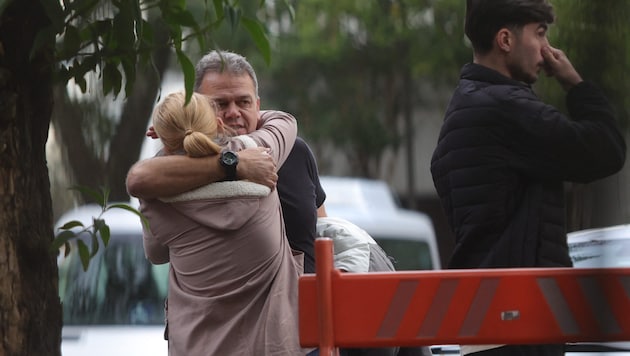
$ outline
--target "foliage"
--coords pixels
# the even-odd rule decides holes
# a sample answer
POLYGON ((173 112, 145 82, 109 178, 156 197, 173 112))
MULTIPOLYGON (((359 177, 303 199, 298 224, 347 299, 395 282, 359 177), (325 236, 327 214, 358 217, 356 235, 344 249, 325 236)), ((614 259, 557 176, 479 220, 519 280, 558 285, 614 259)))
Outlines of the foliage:
MULTIPOLYGON (((166 20, 159 7, 145 5, 158 2, 153 1, 141 1, 143 28, 151 33, 152 44, 147 43, 140 51, 128 53, 138 60, 130 82, 121 85, 125 87, 135 84, 129 91, 121 89, 125 96, 112 92, 106 96, 103 89, 104 79, 108 74, 101 71, 99 65, 82 77, 81 88, 72 77, 68 86, 62 79, 55 87, 54 109, 52 120, 54 136, 62 151, 62 164, 52 168, 66 171, 73 184, 87 186, 108 186, 113 200, 122 201, 128 199, 125 183, 126 173, 141 154, 144 134, 155 102, 161 96, 163 76, 168 72, 182 73, 181 65, 169 65, 178 60, 176 51, 172 50, 174 42, 170 22, 166 20), (148 58, 149 65, 139 59, 148 58)), ((221 1, 191 0, 185 2, 185 9, 203 31, 196 33, 193 27, 182 27, 181 51, 189 58, 183 63, 189 63, 186 81, 189 93, 193 82, 192 62, 207 52, 206 44, 214 48, 232 48, 234 38, 238 38, 244 48, 248 48, 266 63, 270 62, 270 50, 266 29, 256 19, 262 8, 270 6, 258 1, 238 3, 221 1), (223 7, 223 18, 213 10, 221 2, 223 7)), ((115 18, 121 11, 110 3, 109 7, 102 4, 97 16, 115 18)), ((77 54, 73 60, 60 60, 60 71, 75 62, 88 60, 81 54, 77 54)), ((72 47, 64 43, 66 35, 59 35, 56 52, 61 53, 63 48, 72 47)), ((124 77, 125 66, 117 66, 121 73, 114 73, 119 79, 124 77)), ((55 205, 57 212, 65 211, 67 207, 55 205)), ((82 22, 76 19, 71 25, 78 27, 82 22)), ((60 182, 63 191, 69 184, 65 182, 60 182)), ((89 198, 73 194, 80 201, 89 198)), ((106 4, 112 1, 100 1, 106 4)), ((107 47, 108 52, 114 51, 107 47)))
MULTIPOLYGON (((61 1, 41 1, 52 23, 39 33, 31 51, 32 55, 50 43, 56 43, 55 60, 59 65, 56 71, 57 80, 61 85, 73 81, 84 94, 91 89, 92 81, 99 81, 101 86, 99 92, 103 95, 111 94, 116 98, 124 88, 125 98, 130 96, 138 74, 137 69, 148 66, 155 68, 153 55, 166 47, 173 49, 183 72, 187 94, 191 95, 194 82, 194 65, 185 52, 190 50, 188 43, 195 41, 201 53, 207 51, 207 44, 226 22, 232 30, 241 27, 247 31, 266 62, 270 63, 270 48, 265 28, 256 17, 256 10, 229 0, 193 1, 189 4, 184 0, 138 0, 130 1, 110 0, 106 1, 92 0, 65 0, 61 1), (165 28, 168 34, 167 41, 161 40, 157 33, 165 28), (161 23, 149 20, 159 18, 161 23)), ((92 226, 85 226, 79 221, 68 222, 61 227, 53 242, 52 249, 57 252, 64 245, 66 255, 71 250, 71 241, 75 240, 84 268, 88 266, 90 258, 98 251, 99 244, 93 242, 91 252, 79 236, 88 233, 95 242, 100 238, 105 247, 109 237, 109 227, 101 217, 105 211, 116 208, 127 209, 137 214, 146 222, 137 210, 125 204, 108 204, 109 189, 102 189, 100 193, 85 187, 75 187, 82 195, 92 197, 103 209, 100 216, 94 217, 92 226)), ((103 129, 111 132, 114 128, 109 120, 93 120, 93 127, 102 137, 103 129)), ((80 105, 91 107, 99 116, 104 110, 88 102, 80 105)), ((258 2, 258 7, 264 6, 265 0, 258 2)), ((98 157, 105 157, 107 153, 99 153, 98 157)), ((100 149, 105 149, 105 145, 99 145, 100 149)), ((86 111, 80 110, 84 117, 86 111)))
POLYGON ((366 176, 379 176, 383 154, 389 150, 395 152, 407 141, 413 141, 413 123, 424 118, 413 114, 418 107, 440 105, 424 87, 453 87, 460 66, 471 57, 463 38, 463 6, 460 0, 427 1, 391 0, 370 1, 352 0, 329 1, 321 0, 302 0, 294 2, 296 22, 283 21, 291 15, 276 12, 267 22, 273 29, 272 41, 280 54, 274 62, 268 79, 272 87, 264 93, 275 106, 285 108, 299 117, 301 134, 320 144, 330 143, 343 152, 351 163, 354 174, 366 176))
MULTIPOLYGON (((630 28, 627 24, 627 20, 630 16, 630 2, 626 1, 608 0, 591 1, 587 0, 556 0, 553 5, 558 19, 556 24, 551 28, 552 40, 558 43, 565 52, 584 79, 593 81, 603 89, 616 107, 622 125, 627 128, 630 121, 630 98, 627 94, 630 90, 630 40, 630 28)), ((559 105, 563 96, 559 90, 554 93, 545 85, 546 90, 555 98, 559 105)))
POLYGON ((195 40, 202 51, 207 49, 207 39, 225 20, 232 28, 243 26, 249 33, 264 57, 270 60, 270 50, 264 27, 256 18, 243 15, 239 3, 228 0, 213 0, 211 5, 205 0, 203 11, 193 13, 187 6, 186 0, 136 0, 132 1, 110 0, 106 1, 92 0, 65 0, 61 1, 42 1, 51 20, 51 24, 40 32, 33 47, 33 53, 58 38, 56 50, 56 59, 60 65, 57 73, 59 82, 64 83, 73 80, 85 93, 88 88, 86 74, 93 72, 99 73, 98 79, 101 81, 103 93, 118 95, 123 87, 127 96, 131 93, 138 65, 151 66, 151 55, 158 46, 166 46, 174 49, 184 75, 186 92, 191 96, 194 79, 194 66, 184 51, 186 41, 195 40), (168 30, 169 38, 165 43, 157 43, 154 36, 155 28, 146 18, 149 12, 157 12, 168 30), (201 14, 200 20, 195 14, 201 14))
POLYGON ((73 240, 78 249, 84 272, 88 269, 91 258, 95 256, 98 251, 101 244, 106 248, 110 238, 110 227, 102 217, 105 212, 111 209, 123 209, 131 212, 137 215, 145 228, 149 228, 148 221, 139 211, 127 204, 118 203, 112 204, 108 203, 109 191, 105 188, 101 188, 100 192, 86 187, 77 186, 72 188, 92 197, 95 202, 102 208, 101 213, 96 217, 92 217, 92 224, 87 226, 81 221, 74 220, 64 223, 64 225, 58 228, 59 231, 56 235, 51 245, 51 249, 53 253, 58 253, 62 246, 66 257, 71 252, 73 240), (87 234, 92 239, 91 250, 86 243, 80 238, 87 234), (101 241, 99 244, 99 237, 101 241))

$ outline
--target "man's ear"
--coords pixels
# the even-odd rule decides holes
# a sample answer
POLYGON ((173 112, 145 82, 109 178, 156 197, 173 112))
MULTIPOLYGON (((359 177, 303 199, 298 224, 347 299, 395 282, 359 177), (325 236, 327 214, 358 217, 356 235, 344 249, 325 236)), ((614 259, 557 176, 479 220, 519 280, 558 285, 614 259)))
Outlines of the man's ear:
POLYGON ((505 28, 501 28, 497 33, 495 37, 495 40, 498 47, 501 51, 506 52, 510 52, 513 44, 514 39, 513 38, 513 34, 509 29, 505 28))

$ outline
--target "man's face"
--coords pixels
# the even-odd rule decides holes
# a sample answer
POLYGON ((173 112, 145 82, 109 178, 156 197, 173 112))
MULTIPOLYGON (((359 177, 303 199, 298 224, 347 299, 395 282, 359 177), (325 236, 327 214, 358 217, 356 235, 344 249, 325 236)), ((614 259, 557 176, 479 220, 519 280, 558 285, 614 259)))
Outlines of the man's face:
POLYGON ((513 32, 514 36, 514 44, 508 60, 507 66, 512 78, 530 84, 535 83, 541 70, 544 65, 544 60, 541 53, 542 48, 549 45, 547 37, 547 25, 544 23, 532 23, 526 25, 519 31, 513 32))
POLYGON ((218 110, 217 114, 222 120, 225 125, 235 130, 238 135, 246 134, 256 130, 259 118, 259 108, 260 102, 256 95, 253 80, 246 74, 240 76, 236 76, 226 73, 218 73, 210 72, 205 74, 199 87, 198 92, 211 98, 217 105, 218 110))

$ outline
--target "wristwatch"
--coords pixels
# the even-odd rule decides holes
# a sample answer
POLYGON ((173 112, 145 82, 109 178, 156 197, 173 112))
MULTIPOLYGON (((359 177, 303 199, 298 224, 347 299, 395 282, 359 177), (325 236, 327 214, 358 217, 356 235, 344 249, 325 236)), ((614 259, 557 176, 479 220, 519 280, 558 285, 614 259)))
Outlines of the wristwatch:
POLYGON ((224 167, 226 175, 226 180, 236 180, 236 171, 237 165, 239 161, 238 156, 235 152, 228 150, 223 150, 220 155, 219 161, 222 167, 224 167))

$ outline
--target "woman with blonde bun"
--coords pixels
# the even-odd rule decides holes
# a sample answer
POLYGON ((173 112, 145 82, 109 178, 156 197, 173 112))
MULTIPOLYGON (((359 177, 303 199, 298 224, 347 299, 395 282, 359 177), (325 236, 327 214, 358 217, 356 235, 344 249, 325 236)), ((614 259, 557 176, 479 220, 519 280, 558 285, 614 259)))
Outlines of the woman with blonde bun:
MULTIPOLYGON (((294 257, 287 241, 277 190, 247 181, 230 180, 210 184, 179 195, 141 201, 141 210, 150 223, 143 233, 145 252, 151 263, 160 264, 170 262, 167 320, 170 356, 244 355, 297 355, 304 354, 299 344, 297 313, 297 284, 301 268, 299 256, 294 257)), ((247 135, 232 137, 227 135, 208 98, 195 92, 187 105, 183 93, 174 93, 167 96, 154 110, 153 127, 164 145, 163 153, 167 155, 184 154, 193 157, 216 155, 227 149, 237 152, 247 146, 267 147, 279 168, 290 152, 297 135, 297 123, 291 115, 275 112, 261 112, 259 129, 247 135)))
POLYGON ((153 127, 163 144, 165 153, 170 154, 184 153, 192 157, 200 157, 219 153, 222 149, 216 141, 223 129, 208 98, 198 93, 193 93, 189 103, 185 104, 185 95, 181 91, 167 96, 161 104, 157 106, 153 116, 153 127))

